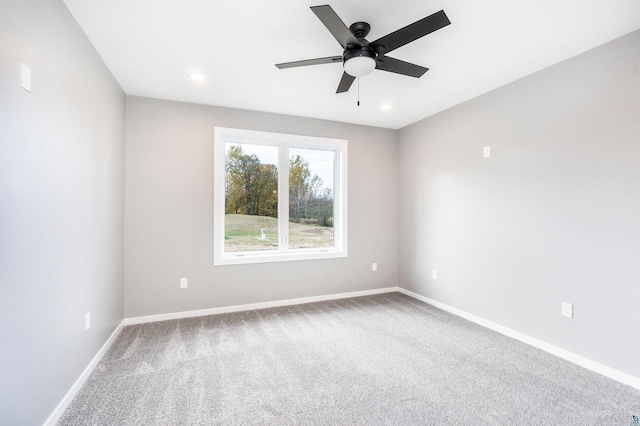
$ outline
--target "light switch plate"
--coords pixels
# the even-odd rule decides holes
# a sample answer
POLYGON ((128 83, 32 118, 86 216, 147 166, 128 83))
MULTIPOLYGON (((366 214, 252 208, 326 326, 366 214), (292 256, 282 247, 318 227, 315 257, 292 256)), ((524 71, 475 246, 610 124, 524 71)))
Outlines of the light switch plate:
POLYGON ((22 88, 29 92, 31 92, 31 70, 27 65, 23 64, 21 64, 21 84, 22 88))
POLYGON ((573 318, 573 305, 570 303, 562 302, 562 315, 569 318, 573 318))
POLYGON ((188 286, 188 279, 186 278, 180 278, 180 288, 187 288, 188 286))
POLYGON ((432 277, 433 279, 437 279, 437 270, 433 269, 435 270, 432 270, 432 277))
POLYGON ((491 154, 491 151, 490 146, 486 146, 488 147, 483 147, 483 158, 489 158, 491 154))

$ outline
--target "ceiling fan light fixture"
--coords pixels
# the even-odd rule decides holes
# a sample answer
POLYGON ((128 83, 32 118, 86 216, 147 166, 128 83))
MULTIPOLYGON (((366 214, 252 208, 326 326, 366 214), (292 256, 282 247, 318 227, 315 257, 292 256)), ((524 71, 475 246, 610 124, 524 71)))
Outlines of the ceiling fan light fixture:
POLYGON ((376 63, 374 59, 367 57, 362 56, 360 57, 355 57, 350 59, 344 63, 344 69, 346 73, 354 77, 359 77, 368 74, 375 69, 376 63))
POLYGON ((376 66, 376 56, 374 52, 367 48, 363 48, 359 50, 349 51, 344 54, 344 71, 351 76, 356 77, 364 76, 374 70, 376 66))

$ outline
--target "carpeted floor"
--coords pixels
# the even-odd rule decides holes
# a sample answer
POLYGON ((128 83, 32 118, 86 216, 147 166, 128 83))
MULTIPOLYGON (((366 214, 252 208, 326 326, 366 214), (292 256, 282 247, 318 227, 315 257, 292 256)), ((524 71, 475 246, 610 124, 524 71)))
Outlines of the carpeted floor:
POLYGON ((616 382, 398 293, 253 311, 126 326, 59 421, 59 425, 207 425, 294 424, 305 425, 382 424, 405 425, 631 425, 633 415, 640 416, 640 391, 616 382))

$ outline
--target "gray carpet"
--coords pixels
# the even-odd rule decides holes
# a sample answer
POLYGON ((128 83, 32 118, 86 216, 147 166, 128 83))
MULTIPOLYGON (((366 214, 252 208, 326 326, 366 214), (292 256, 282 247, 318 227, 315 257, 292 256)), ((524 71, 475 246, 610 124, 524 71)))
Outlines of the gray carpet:
POLYGON ((126 326, 59 421, 59 425, 213 425, 284 424, 317 425, 360 424, 507 425, 631 425, 633 415, 640 415, 640 391, 616 382, 403 295, 394 293, 278 308, 126 326))

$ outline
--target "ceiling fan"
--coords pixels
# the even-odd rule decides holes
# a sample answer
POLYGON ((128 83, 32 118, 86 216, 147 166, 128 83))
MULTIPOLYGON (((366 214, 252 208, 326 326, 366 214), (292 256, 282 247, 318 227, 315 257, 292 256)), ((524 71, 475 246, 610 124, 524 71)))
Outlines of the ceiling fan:
POLYGON ((312 59, 276 64, 279 69, 321 64, 343 62, 344 71, 336 92, 341 93, 348 91, 356 77, 365 75, 376 69, 419 78, 429 69, 427 68, 386 56, 386 54, 402 46, 449 25, 450 21, 443 10, 426 17, 374 41, 370 42, 365 39, 370 30, 370 25, 365 22, 357 22, 348 27, 344 23, 329 5, 312 6, 311 9, 334 37, 344 50, 342 56, 336 56, 312 59))

